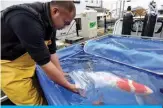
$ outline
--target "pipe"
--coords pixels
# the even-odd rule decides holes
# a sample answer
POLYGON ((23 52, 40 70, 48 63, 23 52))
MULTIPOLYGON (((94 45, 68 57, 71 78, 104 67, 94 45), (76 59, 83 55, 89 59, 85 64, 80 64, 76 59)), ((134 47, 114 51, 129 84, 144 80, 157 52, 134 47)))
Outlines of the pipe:
POLYGON ((122 0, 120 2, 120 7, 119 14, 119 18, 121 18, 121 10, 122 6, 121 8, 122 2, 122 0))
POLYGON ((125 1, 126 0, 123 0, 123 5, 122 14, 122 18, 124 14, 124 13, 125 1))

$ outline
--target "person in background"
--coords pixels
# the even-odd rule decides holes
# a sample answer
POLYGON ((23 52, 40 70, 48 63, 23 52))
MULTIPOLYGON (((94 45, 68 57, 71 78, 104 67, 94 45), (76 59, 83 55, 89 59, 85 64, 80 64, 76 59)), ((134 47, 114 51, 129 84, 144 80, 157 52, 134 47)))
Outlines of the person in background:
POLYGON ((142 36, 153 37, 154 36, 156 23, 157 22, 158 12, 156 2, 152 0, 149 4, 148 7, 149 7, 147 13, 146 14, 143 23, 144 21, 142 32, 141 36, 142 34, 142 36))
POLYGON ((44 3, 37 2, 37 3, 22 4, 14 6, 9 7, 2 11, 1 24, 1 32, 2 30, 1 39, 1 78, 2 84, 1 88, 3 91, 14 104, 19 105, 43 105, 47 104, 41 92, 35 73, 36 63, 41 66, 44 71, 50 79, 54 81, 60 85, 75 93, 78 93, 78 89, 65 78, 64 73, 60 65, 58 58, 56 54, 56 45, 55 41, 56 37, 56 30, 62 29, 66 26, 70 25, 71 22, 74 18, 76 14, 76 9, 73 1, 57 1, 55 0, 50 2, 44 3))
POLYGON ((128 6, 127 11, 124 15, 123 18, 122 30, 122 34, 125 35, 131 35, 131 33, 133 22, 133 13, 131 11, 131 6, 128 6))

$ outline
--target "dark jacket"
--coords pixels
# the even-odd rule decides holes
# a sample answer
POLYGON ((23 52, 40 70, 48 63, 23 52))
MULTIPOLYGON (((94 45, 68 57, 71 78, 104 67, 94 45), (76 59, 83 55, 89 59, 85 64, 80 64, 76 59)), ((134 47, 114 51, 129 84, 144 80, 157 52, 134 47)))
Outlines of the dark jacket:
POLYGON ((24 4, 12 6, 6 9, 1 12, 1 33, 2 31, 1 38, 1 59, 4 60, 14 60, 22 55, 27 52, 29 53, 32 58, 33 59, 40 65, 44 65, 50 61, 50 54, 54 54, 56 51, 56 45, 55 40, 56 36, 56 31, 52 25, 52 23, 50 15, 50 3, 44 3, 36 2, 38 3, 24 4), (50 40, 51 40, 52 44, 48 46, 48 49, 43 41, 50 40))
POLYGON ((133 16, 132 12, 128 12, 124 14, 123 19, 122 32, 123 35, 131 35, 131 31, 133 23, 133 16))

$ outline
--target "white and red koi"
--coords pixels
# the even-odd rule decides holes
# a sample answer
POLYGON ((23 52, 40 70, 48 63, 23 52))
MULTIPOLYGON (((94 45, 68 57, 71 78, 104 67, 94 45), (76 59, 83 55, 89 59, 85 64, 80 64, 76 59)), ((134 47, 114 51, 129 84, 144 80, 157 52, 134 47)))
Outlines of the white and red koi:
POLYGON ((105 87, 108 86, 116 88, 129 92, 137 94, 148 95, 153 93, 152 89, 151 89, 145 85, 143 84, 138 83, 132 80, 124 78, 121 78, 111 73, 105 72, 82 72, 84 75, 85 76, 88 78, 86 79, 91 81, 94 82, 95 88, 101 88, 105 86, 105 87))
POLYGON ((97 79, 102 80, 99 82, 105 82, 109 85, 108 86, 116 87, 120 89, 125 91, 134 93, 139 94, 143 94, 147 95, 153 93, 153 92, 150 88, 145 85, 135 82, 135 81, 124 78, 121 78, 111 73, 103 72, 98 72, 94 73, 86 73, 90 75, 87 76, 91 77, 92 75, 89 74, 94 74, 94 77, 96 80, 97 79), (95 77, 96 76, 97 76, 96 78, 95 77))

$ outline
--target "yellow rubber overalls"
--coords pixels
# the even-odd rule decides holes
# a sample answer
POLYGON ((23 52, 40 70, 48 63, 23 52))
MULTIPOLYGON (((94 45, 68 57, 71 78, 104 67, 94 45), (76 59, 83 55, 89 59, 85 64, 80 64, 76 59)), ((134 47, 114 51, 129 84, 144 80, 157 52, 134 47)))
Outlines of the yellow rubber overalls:
POLYGON ((12 61, 6 60, 1 60, 1 81, 2 85, 1 87, 3 91, 14 104, 19 105, 45 105, 46 103, 46 102, 42 95, 41 90, 37 81, 34 76, 35 76, 35 70, 36 64, 34 60, 32 59, 28 53, 25 53, 25 54, 12 61))

